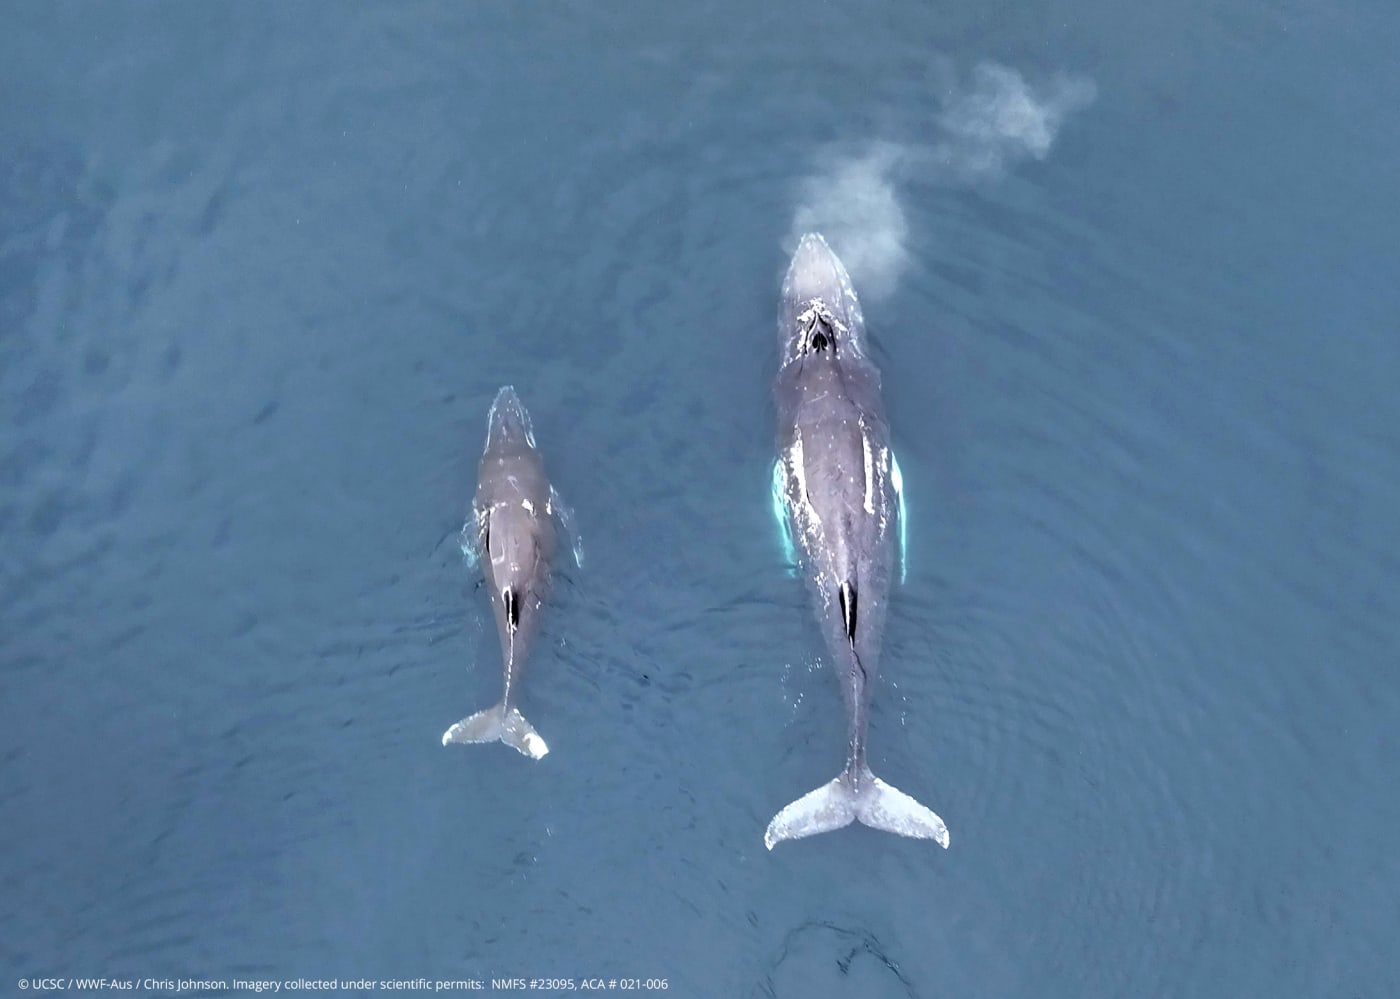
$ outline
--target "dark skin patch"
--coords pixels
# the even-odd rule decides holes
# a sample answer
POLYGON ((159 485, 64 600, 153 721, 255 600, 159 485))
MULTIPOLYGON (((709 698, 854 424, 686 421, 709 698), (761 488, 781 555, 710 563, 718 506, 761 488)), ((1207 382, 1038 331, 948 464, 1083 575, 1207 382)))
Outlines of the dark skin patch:
POLYGON ((502 591, 502 596, 506 612, 509 630, 513 632, 519 627, 519 603, 515 593, 511 588, 507 588, 502 591))
POLYGON ((858 621, 858 594, 854 585, 844 581, 837 592, 854 664, 859 671, 862 686, 870 681, 865 667, 856 651, 856 633, 858 621))
POLYGON ((848 640, 854 649, 857 624, 858 602, 857 591, 851 583, 842 583, 838 592, 838 597, 848 640))

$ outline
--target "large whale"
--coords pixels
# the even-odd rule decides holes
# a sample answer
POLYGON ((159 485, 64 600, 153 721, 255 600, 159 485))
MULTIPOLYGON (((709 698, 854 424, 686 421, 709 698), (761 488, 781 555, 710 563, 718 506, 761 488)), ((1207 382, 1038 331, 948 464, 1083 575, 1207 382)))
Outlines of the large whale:
POLYGON ((867 763, 867 722, 897 550, 902 570, 902 484, 890 445, 878 370, 870 358, 861 308, 846 270, 818 233, 803 236, 784 279, 779 330, 780 368, 775 383, 780 453, 773 473, 775 503, 810 593, 840 685, 848 717, 846 762, 838 777, 788 805, 773 818, 765 833, 765 846, 844 827, 853 821, 908 837, 932 839, 947 848, 950 834, 940 817, 911 797, 876 778, 867 763))
POLYGON ((570 512, 548 481, 528 414, 511 385, 500 388, 489 411, 487 436, 478 471, 478 484, 471 517, 462 531, 462 548, 470 563, 479 562, 488 585, 504 662, 504 693, 501 703, 454 723, 442 736, 443 744, 501 741, 536 760, 549 752, 545 742, 517 708, 522 674, 548 585, 557 542, 555 520, 574 543, 575 558, 581 557, 570 512))

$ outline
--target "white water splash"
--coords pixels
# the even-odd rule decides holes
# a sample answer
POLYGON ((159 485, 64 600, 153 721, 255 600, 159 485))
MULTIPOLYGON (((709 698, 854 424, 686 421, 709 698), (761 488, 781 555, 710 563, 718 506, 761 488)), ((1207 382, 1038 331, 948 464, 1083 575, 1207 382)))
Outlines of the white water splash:
POLYGON ((974 69, 970 86, 963 86, 946 66, 941 68, 944 94, 928 142, 875 142, 857 151, 831 148, 819 152, 815 171, 800 183, 796 208, 785 248, 791 252, 804 232, 820 231, 845 264, 863 298, 881 298, 894 290, 906 265, 908 226, 897 192, 897 183, 910 180, 942 184, 968 184, 993 180, 1024 159, 1042 160, 1048 155, 1067 116, 1092 104, 1097 92, 1091 80, 1060 74, 1036 88, 1010 67, 985 62, 974 69))

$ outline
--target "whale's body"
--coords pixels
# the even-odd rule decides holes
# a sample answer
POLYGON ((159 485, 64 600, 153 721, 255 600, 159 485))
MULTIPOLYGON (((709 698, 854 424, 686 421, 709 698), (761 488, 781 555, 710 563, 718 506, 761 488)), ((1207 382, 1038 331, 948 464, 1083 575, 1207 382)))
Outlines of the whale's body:
POLYGON ((837 778, 788 805, 772 820, 765 834, 766 846, 835 829, 855 821, 905 836, 934 839, 946 848, 949 840, 945 824, 934 812, 874 776, 867 762, 866 742, 870 700, 877 674, 888 599, 897 563, 902 567, 902 485, 891 447, 881 392, 880 373, 868 355, 862 310, 844 267, 819 234, 807 234, 798 246, 784 281, 779 329, 781 366, 775 381, 779 451, 773 486, 838 679, 848 717, 846 764, 837 778))
POLYGON ((443 744, 501 741, 536 760, 548 753, 548 746, 517 708, 524 667, 538 626, 539 613, 548 590, 552 564, 557 546, 555 519, 568 527, 570 514, 548 481, 527 412, 511 386, 499 390, 490 410, 486 442, 480 462, 472 516, 463 532, 463 550, 471 560, 479 563, 488 586, 503 657, 504 687, 502 702, 453 724, 442 736, 443 744))

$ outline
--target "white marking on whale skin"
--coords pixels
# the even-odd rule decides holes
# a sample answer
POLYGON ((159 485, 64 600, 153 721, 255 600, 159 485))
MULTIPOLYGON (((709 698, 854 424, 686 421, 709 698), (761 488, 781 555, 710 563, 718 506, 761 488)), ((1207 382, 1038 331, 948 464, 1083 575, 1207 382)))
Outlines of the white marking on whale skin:
POLYGON ((521 500, 521 505, 525 510, 528 513, 533 516, 535 513, 535 507, 531 500, 525 498, 521 500))
MULTIPOLYGON (((807 494, 803 458, 803 445, 800 433, 795 437, 792 447, 789 452, 788 459, 789 468, 794 478, 795 492, 804 505, 810 505, 806 498, 807 494)), ((788 500, 792 501, 791 495, 788 500)))
POLYGON ((834 316, 821 298, 810 299, 806 309, 797 315, 797 322, 800 327, 807 327, 815 318, 820 318, 829 324, 837 334, 843 336, 849 332, 848 327, 834 316))
POLYGON ((808 496, 805 472, 802 438, 799 433, 783 459, 791 479, 786 495, 792 526, 804 541, 804 551, 815 551, 820 547, 822 526, 820 517, 808 496))
POLYGON ((867 514, 874 514, 873 496, 874 480, 874 464, 869 437, 862 422, 860 429, 863 453, 864 473, 864 509, 867 514))

